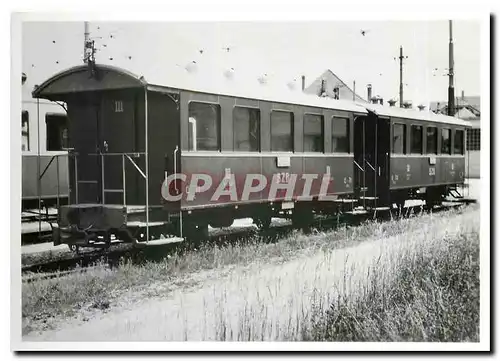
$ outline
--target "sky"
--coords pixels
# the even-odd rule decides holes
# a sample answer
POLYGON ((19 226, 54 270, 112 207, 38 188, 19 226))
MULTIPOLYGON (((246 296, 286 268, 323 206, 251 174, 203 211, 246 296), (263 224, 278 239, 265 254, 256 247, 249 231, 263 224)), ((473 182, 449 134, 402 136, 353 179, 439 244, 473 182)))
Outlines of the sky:
MULTIPOLYGON (((207 73, 218 72, 219 66, 226 69, 232 68, 245 82, 267 73, 271 83, 285 84, 305 74, 306 86, 329 68, 349 86, 356 80, 356 92, 366 98, 366 84, 372 84, 374 95, 379 95, 386 99, 399 99, 399 47, 403 46, 405 57, 403 79, 405 100, 428 105, 429 101, 442 101, 447 99, 448 78, 446 74, 448 66, 449 23, 445 19, 441 21, 396 21, 358 22, 354 21, 310 22, 216 22, 195 23, 183 22, 90 22, 90 36, 95 40, 97 49, 96 58, 98 63, 110 64, 153 77, 161 73, 165 82, 179 72, 185 72, 185 66, 193 61, 206 66, 200 70, 207 73), (360 31, 367 30, 364 37, 360 31)), ((55 73, 69 67, 82 64, 84 31, 84 22, 24 22, 22 29, 22 68, 29 77, 25 88, 31 91, 34 84, 39 84, 55 73)), ((453 32, 455 63, 455 95, 480 95, 480 21, 453 20, 453 32)))

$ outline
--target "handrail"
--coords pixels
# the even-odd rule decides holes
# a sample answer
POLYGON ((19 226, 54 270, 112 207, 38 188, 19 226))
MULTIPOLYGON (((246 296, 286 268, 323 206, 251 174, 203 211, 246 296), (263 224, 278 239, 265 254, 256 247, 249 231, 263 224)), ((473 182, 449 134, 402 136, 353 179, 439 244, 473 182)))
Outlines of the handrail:
POLYGON ((353 159, 354 164, 363 172, 364 172, 364 169, 354 160, 353 159))
MULTIPOLYGON (((147 153, 143 152, 132 152, 116 153, 118 152, 113 153, 109 152, 111 153, 88 153, 84 155, 93 156, 121 156, 123 155, 136 157, 141 155, 145 155, 147 153)), ((80 154, 75 153, 72 153, 72 155, 78 155, 80 154)))
MULTIPOLYGON (((175 149, 173 153, 174 163, 174 175, 178 174, 177 173, 177 153, 179 149, 177 145, 176 145, 175 149)), ((175 191, 178 192, 177 183, 178 182, 174 182, 175 191)))
POLYGON ((368 162, 365 158, 365 161, 368 165, 373 171, 377 171, 376 170, 370 163, 371 162, 368 162))
POLYGON ((48 169, 52 163, 53 161, 58 155, 53 155, 51 159, 44 169, 40 176, 39 175, 39 179, 42 179, 48 169))
POLYGON ((124 154, 134 166, 142 176, 145 180, 146 178, 146 176, 143 172, 139 167, 132 159, 128 154, 124 154))

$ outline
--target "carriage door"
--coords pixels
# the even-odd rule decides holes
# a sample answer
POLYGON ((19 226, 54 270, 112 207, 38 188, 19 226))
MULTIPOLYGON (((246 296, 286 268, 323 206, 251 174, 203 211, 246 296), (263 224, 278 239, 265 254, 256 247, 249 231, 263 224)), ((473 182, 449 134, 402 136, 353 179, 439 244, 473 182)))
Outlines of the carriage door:
POLYGON ((389 119, 377 117, 377 189, 377 194, 379 198, 379 205, 388 204, 390 200, 389 193, 390 162, 390 123, 389 119))
POLYGON ((388 178, 388 169, 389 163, 388 159, 389 145, 389 125, 388 120, 380 119, 375 113, 369 113, 368 116, 360 116, 355 118, 354 159, 355 188, 359 197, 366 197, 374 202, 371 203, 379 205, 381 204, 380 196, 384 197, 387 192, 388 178))
POLYGON ((135 152, 134 120, 135 104, 134 97, 131 91, 111 91, 103 93, 101 106, 100 135, 101 182, 103 186, 101 190, 102 194, 102 204, 118 204, 122 205, 127 204, 130 199, 128 189, 135 189, 135 184, 134 179, 128 171, 130 161, 125 158, 125 153, 129 154, 135 152))
POLYGON ((82 98, 80 101, 70 102, 68 107, 69 123, 70 145, 75 151, 69 153, 68 164, 69 162, 70 196, 71 203, 100 203, 101 199, 100 168, 99 159, 97 155, 98 151, 99 136, 99 117, 100 105, 92 99, 82 98))

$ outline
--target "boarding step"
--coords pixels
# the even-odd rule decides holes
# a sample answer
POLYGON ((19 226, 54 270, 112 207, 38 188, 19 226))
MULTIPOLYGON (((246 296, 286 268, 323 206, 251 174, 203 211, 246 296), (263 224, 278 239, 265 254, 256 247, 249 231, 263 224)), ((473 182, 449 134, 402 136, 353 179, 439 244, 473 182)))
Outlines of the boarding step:
POLYGON ((167 238, 161 238, 148 241, 138 242, 134 246, 140 247, 144 247, 159 246, 178 243, 184 242, 184 238, 180 237, 171 237, 167 238))
POLYGON ((135 221, 128 221, 126 225, 129 227, 146 228, 147 226, 151 227, 155 227, 167 225, 169 223, 167 222, 161 221, 151 222, 135 221))
POLYGON ((359 199, 362 200, 375 200, 379 199, 379 197, 367 196, 360 196, 359 199))
POLYGON ((332 201, 336 203, 350 204, 354 204, 358 202, 358 200, 356 199, 337 199, 332 201))
POLYGON ((454 198, 459 199, 465 198, 455 189, 450 189, 448 193, 454 198))

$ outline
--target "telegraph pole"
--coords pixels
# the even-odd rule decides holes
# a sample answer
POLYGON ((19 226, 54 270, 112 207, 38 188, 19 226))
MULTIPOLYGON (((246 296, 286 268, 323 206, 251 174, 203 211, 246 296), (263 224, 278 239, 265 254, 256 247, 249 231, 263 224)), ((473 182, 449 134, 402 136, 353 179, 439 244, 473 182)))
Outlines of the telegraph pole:
POLYGON ((84 60, 83 58, 84 63, 88 63, 89 57, 89 34, 90 36, 89 29, 89 23, 90 22, 86 21, 84 23, 84 60))
POLYGON ((400 54, 399 58, 400 64, 400 80, 399 95, 400 107, 403 108, 403 57, 403 48, 404 47, 400 46, 400 54))
POLYGON ((454 70, 453 47, 452 26, 452 22, 450 19, 449 22, 449 73, 448 102, 448 116, 455 116, 455 107, 454 86, 454 70))

